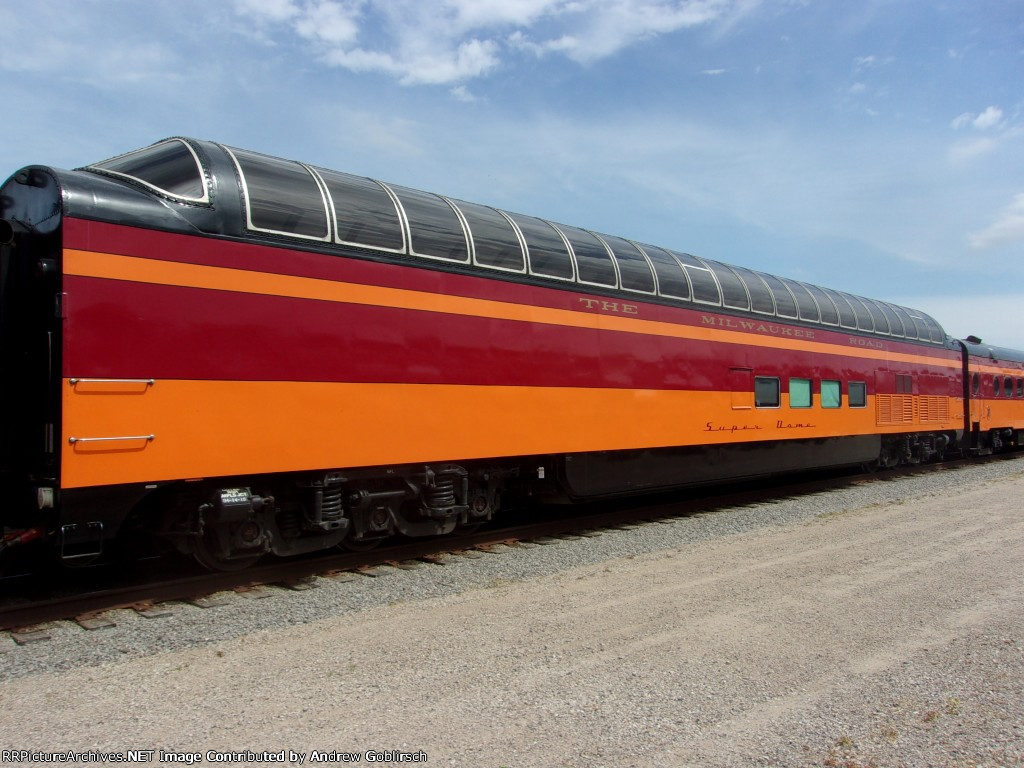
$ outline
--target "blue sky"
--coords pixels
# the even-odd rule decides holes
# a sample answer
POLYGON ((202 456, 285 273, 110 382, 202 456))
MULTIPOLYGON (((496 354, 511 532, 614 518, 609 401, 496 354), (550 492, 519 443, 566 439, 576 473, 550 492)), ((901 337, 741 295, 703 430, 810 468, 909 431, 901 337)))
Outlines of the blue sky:
POLYGON ((1019 0, 831 0, 5 0, 0 7, 0 176, 32 162, 74 168, 174 135, 196 136, 547 218, 924 309, 957 336, 975 333, 989 343, 1024 349, 1024 3, 1019 0))

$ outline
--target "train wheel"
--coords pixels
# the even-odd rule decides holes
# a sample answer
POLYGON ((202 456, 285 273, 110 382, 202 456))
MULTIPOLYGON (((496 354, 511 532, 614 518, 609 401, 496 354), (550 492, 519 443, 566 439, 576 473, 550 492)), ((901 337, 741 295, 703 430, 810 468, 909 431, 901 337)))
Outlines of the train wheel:
POLYGON ((336 545, 338 549, 351 552, 365 552, 373 550, 377 547, 384 541, 386 537, 379 537, 370 539, 358 540, 347 538, 336 545))
POLYGON ((900 465, 900 456, 898 447, 895 443, 884 443, 879 457, 878 464, 881 468, 890 469, 900 465))
POLYGON ((197 541, 193 554, 196 561, 205 568, 212 571, 227 572, 241 571, 254 565, 262 556, 263 552, 243 557, 225 557, 215 536, 208 532, 197 541))

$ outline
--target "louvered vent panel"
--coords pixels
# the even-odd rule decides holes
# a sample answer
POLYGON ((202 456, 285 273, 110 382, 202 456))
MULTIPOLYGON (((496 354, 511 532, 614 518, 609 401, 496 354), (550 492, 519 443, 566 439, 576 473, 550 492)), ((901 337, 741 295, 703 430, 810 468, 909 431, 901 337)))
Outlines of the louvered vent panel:
POLYGON ((888 425, 911 424, 915 421, 914 404, 914 398, 910 395, 898 395, 878 394, 876 398, 876 409, 877 425, 888 425))
POLYGON ((920 419, 921 423, 926 423, 943 422, 949 420, 949 403, 948 398, 937 396, 924 396, 920 398, 920 419))
POLYGON ((878 425, 883 425, 892 423, 892 396, 885 394, 879 394, 875 396, 876 406, 876 421, 878 425))

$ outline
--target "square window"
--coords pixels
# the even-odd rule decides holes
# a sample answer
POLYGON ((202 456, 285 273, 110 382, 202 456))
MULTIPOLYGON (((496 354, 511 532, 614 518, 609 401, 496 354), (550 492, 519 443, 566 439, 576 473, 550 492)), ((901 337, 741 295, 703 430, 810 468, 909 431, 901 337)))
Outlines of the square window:
POLYGON ((755 406, 761 408, 777 408, 780 404, 780 379, 773 377, 755 377, 755 406))
POLYGON ((841 386, 839 381, 821 380, 821 404, 823 408, 839 408, 841 405, 841 386))
POLYGON ((848 387, 848 397, 849 407, 857 408, 866 407, 866 382, 854 382, 850 381, 848 387))
POLYGON ((808 408, 812 406, 812 401, 811 380, 800 378, 789 378, 789 405, 793 408, 808 408))

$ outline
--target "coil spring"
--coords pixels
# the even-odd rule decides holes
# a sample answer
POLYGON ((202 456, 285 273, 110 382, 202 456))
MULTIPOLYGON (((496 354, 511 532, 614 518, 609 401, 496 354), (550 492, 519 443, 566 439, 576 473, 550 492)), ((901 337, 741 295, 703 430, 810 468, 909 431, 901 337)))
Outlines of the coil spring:
POLYGON ((441 476, 435 478, 433 487, 429 487, 424 490, 424 497, 426 505, 431 508, 444 508, 451 507, 456 505, 455 485, 455 479, 451 476, 441 476))
POLYGON ((343 506, 342 491, 339 485, 332 488, 324 488, 322 492, 321 509, 321 519, 325 521, 334 521, 340 519, 343 514, 343 506))

